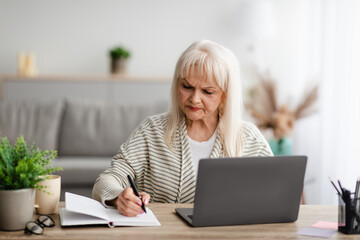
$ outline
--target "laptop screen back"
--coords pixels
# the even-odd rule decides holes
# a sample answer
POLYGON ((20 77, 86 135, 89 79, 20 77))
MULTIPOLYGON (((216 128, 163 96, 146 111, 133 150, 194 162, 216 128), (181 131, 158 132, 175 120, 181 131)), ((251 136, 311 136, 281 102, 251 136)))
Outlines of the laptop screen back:
POLYGON ((252 224, 286 222, 292 222, 297 220, 302 191, 307 158, 304 156, 278 156, 276 157, 225 158, 219 159, 204 159, 200 160, 195 197, 193 219, 192 226, 232 225, 237 224, 252 224))

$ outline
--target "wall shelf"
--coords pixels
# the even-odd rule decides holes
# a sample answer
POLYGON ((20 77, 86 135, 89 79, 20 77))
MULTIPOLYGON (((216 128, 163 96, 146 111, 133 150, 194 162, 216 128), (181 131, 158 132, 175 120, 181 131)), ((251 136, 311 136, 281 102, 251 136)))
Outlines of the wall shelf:
POLYGON ((86 98, 106 100, 117 101, 131 100, 132 101, 145 101, 168 100, 170 95, 171 81, 171 77, 147 77, 123 75, 92 76, 80 75, 71 76, 67 75, 44 75, 33 77, 28 77, 13 75, 5 75, 0 80, 0 100, 17 99, 31 99, 36 98, 41 99, 74 98, 86 98))

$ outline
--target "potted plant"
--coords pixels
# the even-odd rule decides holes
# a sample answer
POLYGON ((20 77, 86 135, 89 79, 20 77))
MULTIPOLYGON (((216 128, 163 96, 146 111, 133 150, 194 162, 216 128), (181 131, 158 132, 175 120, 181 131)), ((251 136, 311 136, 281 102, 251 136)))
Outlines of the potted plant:
POLYGON ((126 63, 127 59, 131 56, 130 51, 120 46, 119 46, 111 49, 109 53, 110 53, 111 63, 111 73, 114 74, 124 74, 126 71, 126 63))
POLYGON ((46 176, 56 171, 61 170, 59 167, 53 167, 51 162, 57 155, 57 151, 39 150, 35 143, 31 146, 29 146, 21 135, 13 146, 11 145, 6 137, 0 138, 0 230, 19 230, 24 229, 26 222, 32 219, 35 201, 35 190, 38 189, 45 191, 44 187, 38 184, 40 182, 47 178, 46 176))

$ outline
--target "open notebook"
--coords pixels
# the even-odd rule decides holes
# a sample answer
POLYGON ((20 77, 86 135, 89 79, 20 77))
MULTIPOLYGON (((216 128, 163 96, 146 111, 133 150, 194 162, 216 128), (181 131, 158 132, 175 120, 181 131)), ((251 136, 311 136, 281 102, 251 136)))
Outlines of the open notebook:
POLYGON ((65 195, 65 208, 60 208, 60 216, 61 226, 91 225, 106 224, 110 227, 115 226, 159 226, 161 225, 153 213, 149 208, 146 208, 147 213, 141 214, 135 217, 127 217, 122 215, 115 209, 106 208, 99 202, 93 199, 89 198, 79 195, 66 192, 65 195))

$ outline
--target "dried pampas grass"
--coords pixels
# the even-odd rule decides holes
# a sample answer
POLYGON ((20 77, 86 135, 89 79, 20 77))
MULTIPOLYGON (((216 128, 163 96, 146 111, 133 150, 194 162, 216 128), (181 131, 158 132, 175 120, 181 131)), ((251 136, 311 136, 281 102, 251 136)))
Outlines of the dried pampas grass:
POLYGON ((314 106, 318 97, 318 86, 316 86, 307 93, 305 94, 303 99, 293 111, 290 110, 287 104, 279 106, 276 95, 276 82, 269 77, 261 76, 259 85, 252 90, 251 99, 247 106, 250 111, 251 115, 255 118, 257 126, 262 129, 272 128, 274 136, 277 140, 279 140, 289 134, 293 129, 295 121, 298 119, 306 117, 316 112, 314 106))

